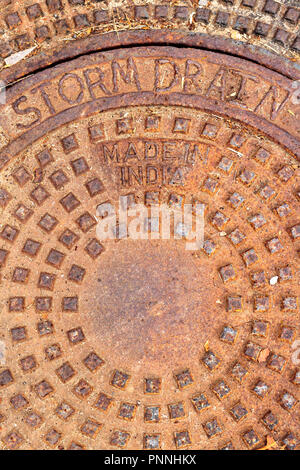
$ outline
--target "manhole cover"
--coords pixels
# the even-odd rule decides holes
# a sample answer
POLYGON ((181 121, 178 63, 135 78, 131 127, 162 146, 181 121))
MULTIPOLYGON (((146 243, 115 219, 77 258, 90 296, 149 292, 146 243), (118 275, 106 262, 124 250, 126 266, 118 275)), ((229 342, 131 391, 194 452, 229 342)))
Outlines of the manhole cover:
MULTIPOLYGON (((0 412, 2 449, 19 449, 215 449, 296 448, 299 436, 298 390, 300 375, 298 306, 299 280, 299 128, 299 77, 293 55, 300 45, 293 31, 299 17, 298 9, 272 1, 260 2, 260 18, 276 18, 278 41, 286 60, 257 48, 255 33, 247 50, 247 41, 237 43, 244 58, 235 57, 230 43, 231 29, 213 36, 207 25, 223 11, 233 30, 236 19, 222 2, 206 2, 206 14, 190 7, 137 6, 134 20, 149 28, 154 15, 167 13, 171 29, 148 31, 108 32, 115 49, 95 53, 106 34, 90 34, 90 18, 105 17, 83 1, 63 2, 51 0, 30 5, 18 15, 9 3, 4 15, 9 40, 17 24, 30 41, 30 20, 41 35, 51 20, 57 29, 65 12, 76 10, 85 32, 66 43, 70 60, 54 65, 63 55, 57 30, 45 49, 13 66, 7 62, 1 73, 5 80, 17 80, 29 72, 35 72, 7 88, 0 119, 1 205, 0 250, 1 277, 0 412), (154 208, 166 207, 179 214, 188 204, 204 210, 204 244, 187 250, 189 239, 180 236, 187 227, 182 223, 175 224, 169 236, 161 237, 161 215, 153 217, 154 208), (121 207, 129 225, 118 215, 110 240, 99 235, 99 226, 108 220, 108 211, 121 207), (159 34, 164 35, 170 46, 159 45, 159 34), (194 19, 206 27, 205 32, 198 32, 194 19), (130 224, 136 228, 136 237, 128 235, 130 224), (127 46, 118 50, 121 33, 127 46), (184 32, 194 24, 196 33, 184 32), (197 48, 205 39, 207 50, 197 48), (278 24, 286 25, 288 38, 278 24)), ((244 0, 245 18, 251 20, 247 9, 258 8, 255 1, 244 0)), ((267 50, 271 36, 266 33, 263 45, 267 50)))

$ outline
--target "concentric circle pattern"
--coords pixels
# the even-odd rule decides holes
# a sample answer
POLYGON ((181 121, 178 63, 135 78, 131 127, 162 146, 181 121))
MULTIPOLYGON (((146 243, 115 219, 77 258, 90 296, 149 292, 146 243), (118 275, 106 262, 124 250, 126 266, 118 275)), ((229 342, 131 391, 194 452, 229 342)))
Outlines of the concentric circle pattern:
MULTIPOLYGON (((186 48, 148 46, 91 54, 30 76, 8 89, 0 120, 1 210, 0 243, 1 285, 0 388, 0 436, 2 449, 296 449, 299 442, 299 235, 299 130, 295 124, 299 116, 299 99, 295 93, 295 81, 265 67, 229 55, 186 48), (160 203, 179 211, 186 204, 201 204, 204 212, 204 243, 201 250, 186 250, 187 239, 148 238, 150 210, 160 203), (102 241, 98 236, 99 208, 122 201, 132 210, 140 203, 147 208, 140 222, 141 240, 122 237, 122 223, 117 226, 119 238, 102 241)), ((10 31, 47 16, 46 10, 61 2, 27 2, 26 17, 12 12, 6 22, 10 31)), ((268 15, 292 28, 298 18, 295 9, 270 0, 261 6, 261 19, 268 15)), ((69 1, 68 9, 85 10, 85 1, 69 1)), ((138 5, 135 12, 148 22, 148 6, 138 5)), ((185 6, 174 6, 179 22, 187 15, 185 6)), ((245 0, 237 8, 254 9, 256 2, 245 0)), ((157 15, 170 10, 163 5, 150 6, 157 15)), ((210 2, 227 11, 234 2, 210 2)))

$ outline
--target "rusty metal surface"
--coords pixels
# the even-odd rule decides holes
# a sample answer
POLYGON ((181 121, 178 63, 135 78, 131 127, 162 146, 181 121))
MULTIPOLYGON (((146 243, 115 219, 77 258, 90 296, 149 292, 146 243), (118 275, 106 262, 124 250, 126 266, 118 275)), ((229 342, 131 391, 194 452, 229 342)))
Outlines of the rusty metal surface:
POLYGON ((227 52, 259 62, 263 62, 275 70, 291 74, 300 73, 297 64, 300 47, 299 32, 299 6, 296 1, 250 0, 189 0, 185 2, 152 0, 146 4, 138 0, 103 1, 99 3, 92 0, 38 0, 34 2, 28 0, 21 5, 15 0, 3 1, 0 16, 0 64, 1 78, 11 83, 23 76, 50 65, 88 52, 126 45, 157 43, 190 45, 227 52), (14 55, 26 53, 26 60, 7 69, 14 55))
MULTIPOLYGON (((1 293, 0 440, 2 449, 214 449, 297 448, 299 444, 299 364, 294 345, 299 336, 299 108, 295 54, 281 46, 287 63, 267 54, 273 35, 262 41, 265 52, 258 53, 255 35, 243 39, 243 53, 230 52, 229 29, 214 38, 206 27, 207 40, 196 27, 194 40, 181 23, 180 32, 171 21, 168 31, 161 31, 161 39, 182 47, 142 46, 148 42, 158 42, 158 32, 132 31, 87 37, 79 37, 67 46, 59 60, 71 59, 38 73, 40 66, 57 63, 58 39, 55 35, 39 54, 2 71, 2 77, 10 81, 35 69, 36 73, 9 87, 0 117, 1 217, 0 237, 1 293), (139 204, 153 200, 168 204, 198 201, 205 205, 205 244, 201 251, 186 251, 184 240, 111 240, 99 243, 96 233, 96 206, 107 201, 117 204, 120 194, 139 204), (141 45, 70 58, 96 50, 119 45, 124 43, 141 45), (204 41, 208 50, 199 50, 204 41)), ((268 4, 280 16, 265 12, 267 2, 241 2, 240 11, 261 11, 260 19, 272 17, 275 25, 288 25, 291 45, 296 39, 288 7, 276 1, 268 4)), ((90 3, 77 2, 74 8, 91 16, 90 3)), ((216 5, 229 12, 228 5, 210 1, 215 19, 216 5)), ((20 29, 30 24, 21 12, 20 29)), ((42 6, 46 24, 50 20, 43 1, 42 6)), ((76 2, 65 2, 67 13, 76 2)), ((6 28, 7 38, 15 28, 6 28)))
POLYGON ((299 39, 297 27, 299 19, 299 6, 296 1, 246 0, 242 1, 228 0, 210 0, 179 2, 163 2, 155 0, 147 3, 141 1, 121 0, 95 2, 88 0, 37 0, 34 4, 28 0, 21 5, 14 0, 6 2, 3 0, 1 12, 2 26, 1 57, 5 58, 12 52, 19 51, 31 46, 37 46, 46 51, 50 43, 61 49, 62 37, 70 41, 95 33, 104 34, 111 31, 134 30, 139 28, 146 29, 179 29, 196 32, 205 32, 218 37, 227 36, 245 43, 249 42, 292 58, 299 52, 299 39))

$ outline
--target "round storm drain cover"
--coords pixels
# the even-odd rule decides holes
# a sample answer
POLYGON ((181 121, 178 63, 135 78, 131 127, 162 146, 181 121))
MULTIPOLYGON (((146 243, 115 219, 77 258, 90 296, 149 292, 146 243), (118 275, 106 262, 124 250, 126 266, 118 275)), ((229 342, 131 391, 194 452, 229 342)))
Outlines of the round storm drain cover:
MULTIPOLYGON (((59 50, 58 29, 48 48, 12 64, 8 61, 16 52, 7 53, 2 75, 9 87, 2 89, 0 125, 0 239, 1 292, 0 391, 1 449, 293 449, 298 446, 299 428, 300 339, 299 334, 299 154, 299 76, 293 55, 299 46, 292 30, 299 17, 298 9, 267 0, 260 16, 270 15, 287 25, 290 37, 285 60, 259 49, 254 38, 252 45, 237 43, 245 52, 236 54, 229 41, 229 30, 214 39, 179 29, 178 22, 186 20, 188 29, 220 17, 219 9, 175 7, 172 31, 163 28, 145 32, 148 23, 172 11, 165 5, 137 6, 134 20, 141 23, 145 31, 111 32, 111 48, 97 44, 97 35, 80 34, 67 41, 68 61, 59 50), (171 46, 160 44, 159 34, 171 46), (277 16, 276 5, 280 5, 281 18, 277 16)), ((64 8, 54 9, 62 2, 52 0, 27 6, 26 17, 7 9, 7 35, 34 20, 38 34, 46 34, 47 20, 62 28, 64 8), (45 24, 39 23, 45 12, 45 24)), ((92 13, 84 1, 69 1, 66 12, 78 5, 77 23, 89 30, 92 13)), ((94 21, 109 23, 110 11, 94 14, 94 21)), ((276 45, 287 40, 280 26, 276 45)), ((255 2, 249 0, 242 2, 252 12, 255 2)))

